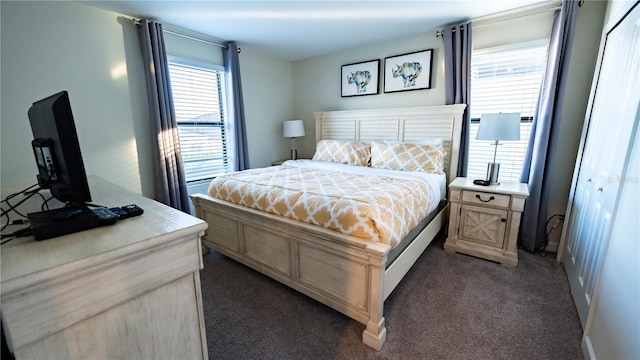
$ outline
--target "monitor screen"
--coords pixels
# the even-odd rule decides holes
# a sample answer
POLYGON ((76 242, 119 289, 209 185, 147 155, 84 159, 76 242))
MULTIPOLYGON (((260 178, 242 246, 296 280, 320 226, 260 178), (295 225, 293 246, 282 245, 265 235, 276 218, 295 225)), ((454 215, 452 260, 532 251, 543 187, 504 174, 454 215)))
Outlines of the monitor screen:
POLYGON ((32 145, 38 168, 38 183, 41 188, 50 189, 53 196, 60 201, 67 203, 82 203, 91 201, 90 193, 68 95, 67 91, 63 91, 36 102, 27 110, 34 138, 32 145))

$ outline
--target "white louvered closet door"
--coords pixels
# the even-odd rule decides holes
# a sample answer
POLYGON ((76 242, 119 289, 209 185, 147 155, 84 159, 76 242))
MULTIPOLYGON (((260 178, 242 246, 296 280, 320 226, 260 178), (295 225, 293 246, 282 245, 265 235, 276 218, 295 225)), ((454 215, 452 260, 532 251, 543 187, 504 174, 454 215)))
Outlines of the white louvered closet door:
POLYGON ((574 190, 570 199, 568 218, 563 235, 566 246, 564 264, 583 329, 586 324, 604 254, 610 240, 613 221, 616 215, 616 206, 619 199, 620 181, 624 179, 632 144, 633 134, 638 125, 638 110, 640 99, 640 87, 638 83, 640 76, 640 6, 636 6, 620 23, 607 33, 603 50, 595 91, 592 95, 591 107, 587 110, 588 121, 582 148, 581 162, 573 185, 574 190))

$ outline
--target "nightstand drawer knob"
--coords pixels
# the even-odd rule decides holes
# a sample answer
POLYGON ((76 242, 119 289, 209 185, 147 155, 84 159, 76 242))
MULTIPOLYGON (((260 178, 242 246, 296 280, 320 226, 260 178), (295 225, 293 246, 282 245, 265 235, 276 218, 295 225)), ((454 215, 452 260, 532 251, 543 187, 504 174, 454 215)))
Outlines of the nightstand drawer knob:
POLYGON ((505 220, 507 219, 503 218, 502 217, 501 222, 505 223, 507 221, 505 220))
POLYGON ((483 200, 480 195, 481 194, 476 194, 475 197, 482 202, 489 202, 496 199, 495 198, 494 196, 489 196, 491 197, 487 200, 483 200))

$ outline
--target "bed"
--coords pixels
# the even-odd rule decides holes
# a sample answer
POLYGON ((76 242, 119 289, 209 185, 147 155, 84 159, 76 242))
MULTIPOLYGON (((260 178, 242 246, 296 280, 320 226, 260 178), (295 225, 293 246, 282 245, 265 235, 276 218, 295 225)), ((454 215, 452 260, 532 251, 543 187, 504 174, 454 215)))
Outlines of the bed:
MULTIPOLYGON (((418 226, 400 239, 369 239, 304 222, 297 219, 263 211, 255 207, 240 205, 205 194, 193 194, 192 198, 197 216, 210 225, 202 239, 203 246, 217 251, 323 303, 365 325, 361 341, 378 351, 387 339, 384 315, 384 302, 432 240, 446 224, 448 217, 448 207, 445 200, 435 205, 418 226)), ((441 139, 446 153, 443 159, 444 186, 449 183, 456 171, 462 118, 465 105, 447 105, 422 107, 315 112, 317 144, 324 140, 372 142, 386 141, 408 143, 441 139)), ((286 162, 281 166, 289 167, 286 162)))

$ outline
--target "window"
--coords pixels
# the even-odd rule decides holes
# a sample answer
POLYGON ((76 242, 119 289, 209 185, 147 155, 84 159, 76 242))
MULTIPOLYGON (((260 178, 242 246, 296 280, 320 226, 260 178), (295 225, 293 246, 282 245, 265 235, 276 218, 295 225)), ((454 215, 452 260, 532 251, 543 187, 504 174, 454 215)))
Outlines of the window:
POLYGON ((231 170, 228 147, 229 141, 229 131, 226 110, 225 75, 223 67, 170 57, 169 62, 169 69, 172 95, 174 103, 183 162, 185 170, 186 181, 191 182, 213 178, 218 174, 231 170))
POLYGON ((504 141, 498 146, 496 162, 500 163, 500 181, 511 182, 519 182, 534 114, 546 63, 547 49, 547 41, 545 40, 480 50, 475 50, 472 56, 471 73, 471 122, 469 152, 467 174, 468 178, 485 179, 488 163, 493 161, 495 146, 491 141, 475 140, 481 115, 485 113, 500 113, 519 112, 521 116, 520 141, 504 141))

